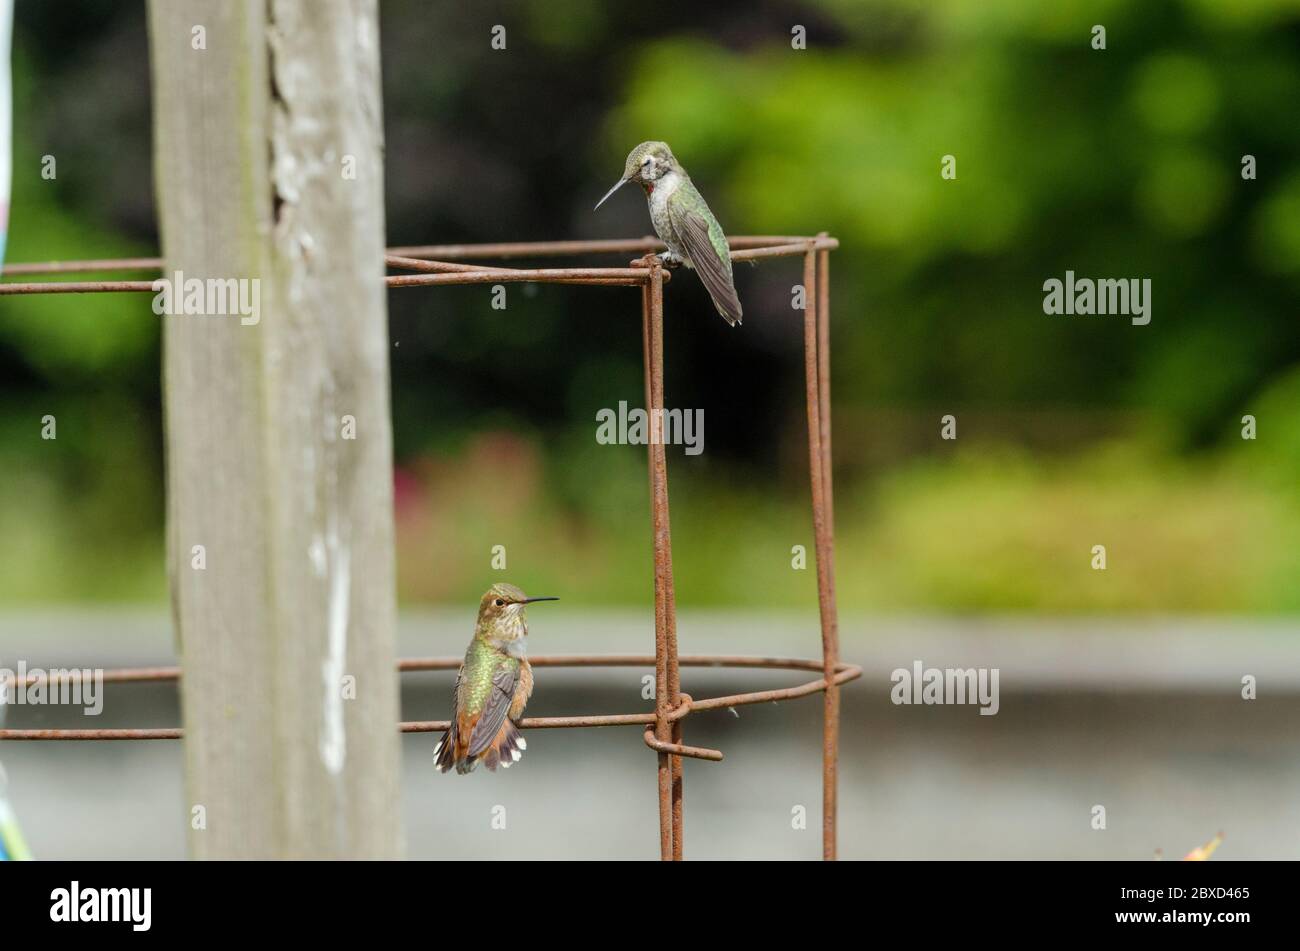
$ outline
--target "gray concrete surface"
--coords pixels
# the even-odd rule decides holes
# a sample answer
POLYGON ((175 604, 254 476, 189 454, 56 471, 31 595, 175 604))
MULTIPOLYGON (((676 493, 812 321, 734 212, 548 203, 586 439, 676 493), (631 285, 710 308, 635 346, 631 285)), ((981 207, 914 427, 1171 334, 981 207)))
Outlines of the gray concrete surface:
MULTIPOLYGON (((846 618, 845 657, 865 666, 865 677, 845 689, 841 797, 841 850, 845 858, 1151 858, 1157 848, 1174 859, 1223 829, 1222 858, 1298 858, 1300 849, 1300 643, 1291 620, 952 618, 846 618), (889 672, 917 660, 934 667, 999 666, 1000 712, 981 717, 976 707, 894 705, 889 672), (1258 700, 1240 699, 1243 674, 1259 678, 1258 700), (1095 805, 1106 806, 1107 829, 1090 827, 1095 805)), ((525 760, 506 773, 440 776, 431 769, 432 735, 404 738, 403 806, 410 858, 650 858, 656 854, 654 759, 633 727, 532 733, 525 760)), ((692 858, 809 859, 819 856, 819 701, 808 699, 693 715, 686 723, 688 740, 724 750, 724 763, 686 763, 686 852, 692 858), (792 811, 807 810, 807 829, 792 828, 792 811)), ((10 775, 10 797, 36 853, 45 858, 183 857, 186 814, 179 743, 4 743, 0 756, 10 775)), ((96 612, 7 614, 0 618, 0 663, 122 665, 169 662, 173 655, 164 612, 96 612)), ((815 615, 759 616, 683 612, 680 627, 683 651, 817 655, 815 615)), ((580 617, 557 609, 533 612, 533 652, 649 652, 651 626, 643 612, 608 612, 580 617)), ((539 670, 534 715, 642 709, 640 669, 539 670)), ((405 656, 460 653, 472 624, 465 612, 406 612, 400 637, 405 656)), ((146 685, 113 688, 97 726, 176 724, 175 690, 146 685)), ((688 669, 683 686, 697 697, 796 683, 802 674, 688 669)), ((403 681, 403 715, 410 719, 446 717, 451 674, 408 674, 403 681)), ((83 718, 55 708, 10 708, 9 726, 84 726, 83 718)))

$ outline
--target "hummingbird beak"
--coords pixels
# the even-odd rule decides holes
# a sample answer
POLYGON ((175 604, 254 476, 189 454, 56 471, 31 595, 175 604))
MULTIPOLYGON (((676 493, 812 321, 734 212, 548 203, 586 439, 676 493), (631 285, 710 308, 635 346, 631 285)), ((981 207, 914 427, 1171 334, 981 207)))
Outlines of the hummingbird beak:
POLYGON ((530 597, 518 603, 525 604, 542 601, 558 601, 559 597, 530 597))
POLYGON ((618 181, 605 195, 597 204, 593 210, 597 210, 600 206, 620 188, 631 179, 623 178, 618 181))

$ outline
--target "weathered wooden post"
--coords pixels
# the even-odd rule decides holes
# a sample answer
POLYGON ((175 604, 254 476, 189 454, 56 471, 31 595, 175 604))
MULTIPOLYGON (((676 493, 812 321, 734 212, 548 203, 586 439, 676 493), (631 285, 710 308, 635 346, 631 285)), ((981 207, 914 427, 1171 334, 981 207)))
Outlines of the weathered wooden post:
POLYGON ((395 857, 400 851, 391 443, 385 286, 379 53, 376 0, 150 0, 156 186, 166 278, 173 281, 170 310, 223 310, 232 316, 163 316, 168 542, 174 613, 183 668, 182 688, 191 854, 197 857, 395 857))

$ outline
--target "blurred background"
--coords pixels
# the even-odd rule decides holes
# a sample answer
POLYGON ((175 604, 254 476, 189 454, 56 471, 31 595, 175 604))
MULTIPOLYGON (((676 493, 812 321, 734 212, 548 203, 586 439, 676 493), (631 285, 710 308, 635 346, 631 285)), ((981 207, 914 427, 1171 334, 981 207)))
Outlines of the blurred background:
MULTIPOLYGON (((1300 651, 1292 620, 1300 602, 1300 338, 1295 324, 1300 271, 1300 4, 1293 0, 987 1, 937 0, 616 4, 587 0, 464 3, 381 0, 389 244, 635 237, 651 232, 643 198, 629 188, 592 213, 638 141, 667 139, 730 234, 834 234, 842 245, 831 257, 838 593, 847 659, 867 662, 868 676, 846 692, 845 855, 1149 855, 1156 846, 1181 854, 1226 826, 1225 856, 1297 856, 1298 751, 1283 724, 1300 712, 1300 651), (888 671, 920 657, 930 666, 1003 665, 1000 715, 889 705, 888 671), (1151 279, 1152 321, 1043 315, 1043 281, 1078 276, 1151 279), (1128 803, 1129 836, 1090 837, 1086 812, 1110 792, 1128 803), (1252 705, 1237 700, 1244 673, 1270 685, 1252 705), (492 25, 507 26, 507 50, 489 47, 492 25), (1108 570, 1090 568, 1095 544, 1107 546, 1108 570), (957 417, 957 440, 938 438, 946 414, 957 417), (807 50, 791 49, 793 25, 807 27, 807 50), (1257 418, 1258 439, 1241 438, 1244 414, 1257 418), (1106 26, 1106 50, 1091 48, 1093 25, 1106 26), (939 177, 946 154, 956 156, 956 180, 939 177)), ((477 596, 501 577, 565 600, 536 625, 535 649, 649 650, 652 581, 644 448, 596 444, 596 412, 642 399, 638 302, 625 288, 510 287, 506 311, 493 310, 488 287, 406 288, 389 294, 400 600, 406 653, 460 653, 477 596), (491 571, 492 546, 506 546, 509 571, 491 571)), ((0 313, 0 656, 115 664, 168 657, 158 321, 145 294, 5 297, 0 313), (57 416, 58 441, 38 438, 43 415, 57 416)), ((800 316, 789 308, 798 259, 737 266, 745 326, 727 329, 692 274, 666 288, 667 405, 705 410, 704 453, 668 449, 682 649, 817 653, 815 572, 791 569, 791 546, 811 547, 800 316)), ((8 260, 28 261, 156 254, 145 3, 19 0, 15 32, 15 165, 8 260)), ((816 841, 757 844, 727 799, 797 760, 816 830, 816 702, 788 718, 744 715, 713 741, 754 756, 754 769, 690 765, 702 788, 696 826, 712 854, 816 855, 816 841)), ((73 750, 3 750, 10 773, 55 776, 130 755, 156 764, 165 780, 140 782, 177 813, 150 849, 181 852, 179 750, 73 750)), ((566 756, 596 777, 638 767, 646 822, 653 813, 652 766, 637 737, 604 731, 547 737, 560 750, 533 774, 563 800, 566 756)), ((450 810, 440 828, 411 792, 412 855, 482 852, 450 810)), ((537 839, 514 854, 653 853, 650 823, 636 842, 537 839)), ((603 711, 594 682, 553 671, 550 712, 603 711)), ((84 854, 87 838, 28 829, 37 854, 84 854)), ((111 814, 148 824, 159 812, 123 790, 111 814)), ((800 791, 776 784, 773 822, 783 830, 800 791)), ((422 791, 429 743, 411 747, 407 768, 422 791)), ((751 684, 712 676, 686 685, 694 694, 751 684)), ((125 855, 150 837, 127 822, 117 827, 125 855)), ((428 715, 438 717, 450 680, 431 680, 428 715)), ((27 809, 70 810, 28 785, 27 809)), ((171 720, 166 703, 139 711, 138 726, 171 720)), ((632 673, 611 710, 641 703, 632 673)), ((476 802, 473 787, 449 781, 437 793, 476 802)), ((37 724, 54 713, 13 710, 12 726, 37 724)))

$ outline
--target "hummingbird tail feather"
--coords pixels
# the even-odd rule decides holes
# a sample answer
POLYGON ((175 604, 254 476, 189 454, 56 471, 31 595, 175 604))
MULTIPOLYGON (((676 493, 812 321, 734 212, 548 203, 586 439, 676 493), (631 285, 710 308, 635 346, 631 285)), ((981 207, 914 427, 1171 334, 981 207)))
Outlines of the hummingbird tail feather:
POLYGON ((434 758, 435 768, 440 772, 448 772, 455 763, 456 731, 454 723, 443 736, 434 751, 434 758))
POLYGON ((514 722, 507 718, 497 736, 484 754, 484 763, 490 771, 495 771, 498 765, 504 768, 508 768, 520 760, 527 746, 526 742, 519 732, 514 722))

